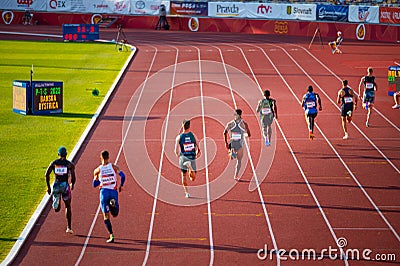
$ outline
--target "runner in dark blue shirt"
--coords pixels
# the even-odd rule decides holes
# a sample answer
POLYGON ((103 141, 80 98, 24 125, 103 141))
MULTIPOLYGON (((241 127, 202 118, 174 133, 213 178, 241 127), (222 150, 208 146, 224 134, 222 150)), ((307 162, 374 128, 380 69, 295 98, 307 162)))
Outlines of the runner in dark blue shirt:
POLYGON ((67 153, 66 148, 62 146, 58 150, 59 159, 52 161, 48 167, 45 174, 47 186, 47 193, 52 196, 53 203, 52 206, 55 212, 59 212, 61 208, 60 200, 63 200, 66 208, 66 212, 67 226, 66 233, 73 233, 71 225, 72 220, 71 201, 71 190, 73 190, 76 181, 75 170, 75 166, 73 163, 66 159, 67 153), (50 176, 52 172, 54 172, 55 178, 52 189, 50 185, 50 176), (70 176, 71 178, 71 184, 67 183, 70 176))
POLYGON ((360 99, 362 99, 363 106, 367 111, 366 127, 369 127, 369 121, 372 110, 374 106, 375 94, 378 88, 373 75, 373 69, 372 67, 368 67, 367 72, 367 76, 362 77, 359 84, 359 87, 358 91, 360 99), (361 90, 362 86, 364 89, 363 94, 361 94, 361 90))
POLYGON ((346 119, 348 123, 350 123, 352 119, 352 115, 357 106, 357 97, 355 97, 355 94, 352 88, 348 87, 348 81, 343 79, 342 83, 343 87, 338 92, 337 103, 342 105, 341 106, 341 110, 342 126, 344 131, 344 135, 343 139, 348 139, 348 134, 346 121, 346 119))
POLYGON ((305 112, 305 119, 308 126, 309 132, 309 139, 312 140, 314 139, 314 121, 318 113, 318 108, 320 112, 321 110, 322 112, 322 107, 321 100, 318 94, 313 92, 313 87, 310 85, 307 90, 308 92, 303 96, 302 105, 303 108, 305 112), (318 107, 319 104, 319 109, 318 107))
POLYGON ((187 184, 187 172, 189 172, 189 177, 191 181, 195 180, 197 171, 196 166, 196 160, 200 155, 200 150, 198 145, 198 141, 196 137, 190 130, 190 120, 184 119, 182 125, 183 129, 183 133, 179 134, 176 138, 175 151, 176 156, 179 157, 179 165, 181 170, 182 182, 186 198, 190 198, 190 194, 188 193, 187 184))

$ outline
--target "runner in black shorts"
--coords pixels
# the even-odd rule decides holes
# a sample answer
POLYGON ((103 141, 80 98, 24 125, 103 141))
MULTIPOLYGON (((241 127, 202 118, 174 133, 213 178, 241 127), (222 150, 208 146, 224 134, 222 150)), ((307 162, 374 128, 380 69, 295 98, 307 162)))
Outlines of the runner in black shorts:
POLYGON ((355 94, 353 90, 349 87, 348 86, 348 81, 343 79, 342 83, 343 87, 338 92, 337 103, 342 105, 341 110, 342 126, 344 131, 344 135, 343 139, 348 139, 348 136, 346 119, 348 123, 350 123, 352 119, 352 115, 357 106, 357 97, 354 97, 355 94))
POLYGON ((358 90, 360 99, 362 99, 363 106, 367 111, 366 127, 369 127, 369 121, 372 110, 374 106, 375 94, 378 88, 373 75, 373 71, 372 67, 368 67, 367 71, 368 75, 361 78, 361 80, 359 84, 359 88, 358 90), (361 87, 364 87, 364 91, 363 94, 361 94, 361 87))
POLYGON ((196 160, 200 155, 200 150, 198 145, 199 143, 196 136, 190 131, 190 120, 185 119, 182 123, 183 133, 179 134, 176 138, 175 149, 175 153, 178 158, 179 156, 179 164, 181 171, 182 183, 184 190, 186 198, 190 198, 190 194, 188 193, 187 186, 187 174, 189 171, 189 180, 194 181, 196 177, 196 160))

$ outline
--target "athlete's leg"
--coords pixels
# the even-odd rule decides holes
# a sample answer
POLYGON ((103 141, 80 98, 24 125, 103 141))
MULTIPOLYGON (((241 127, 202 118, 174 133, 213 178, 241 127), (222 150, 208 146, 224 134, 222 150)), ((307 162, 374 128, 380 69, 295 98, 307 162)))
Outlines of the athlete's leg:
POLYGON ((239 172, 241 167, 241 163, 243 156, 243 149, 242 147, 237 150, 236 149, 237 158, 237 162, 235 168, 235 174, 234 179, 238 180, 239 178, 239 172))
POLYGON ((181 173, 182 183, 184 190, 185 194, 189 193, 188 192, 187 187, 187 172, 183 172, 183 170, 181 173))
POLYGON ((67 221, 67 231, 68 233, 72 233, 72 225, 71 227, 72 221, 72 214, 71 203, 71 199, 67 200, 69 201, 65 201, 65 205, 66 209, 65 213, 67 221))

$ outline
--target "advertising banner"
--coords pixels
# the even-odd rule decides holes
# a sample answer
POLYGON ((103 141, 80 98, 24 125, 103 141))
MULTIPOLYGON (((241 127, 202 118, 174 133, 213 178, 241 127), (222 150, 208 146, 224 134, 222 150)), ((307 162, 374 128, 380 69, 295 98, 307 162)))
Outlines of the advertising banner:
POLYGON ((349 6, 349 14, 348 16, 349 22, 373 23, 379 23, 379 7, 377 6, 364 6, 353 5, 349 6))
POLYGON ((209 2, 208 5, 208 16, 211 17, 240 17, 242 18, 246 17, 246 4, 241 2, 209 2))
POLYGON ((317 15, 316 20, 323 21, 338 21, 347 22, 348 20, 348 6, 336 5, 317 5, 317 15))
POLYGON ((247 15, 248 18, 258 18, 271 19, 275 19, 280 18, 281 14, 283 13, 282 11, 286 12, 286 10, 283 10, 284 6, 272 3, 246 3, 247 15))
POLYGON ((400 24, 400 8, 390 7, 380 7, 379 10, 379 19, 380 23, 395 24, 400 24))
POLYGON ((290 20, 298 20, 311 21, 315 21, 316 19, 316 12, 317 6, 313 4, 282 4, 283 7, 281 9, 282 13, 281 15, 281 19, 290 20))
POLYGON ((7 10, 23 10, 42 11, 46 11, 46 1, 42 0, 1 0, 0 3, 0 9, 7 10))
POLYGON ((206 2, 179 2, 171 1, 170 4, 170 14, 173 15, 190 16, 194 15, 199 16, 207 16, 208 14, 208 3, 206 2))
POLYGON ((160 4, 161 5, 162 3, 166 7, 166 11, 168 15, 169 13, 170 5, 169 1, 151 1, 135 0, 131 0, 130 8, 131 6, 130 12, 131 14, 140 15, 159 15, 160 4))
POLYGON ((83 0, 84 4, 86 8, 85 12, 93 13, 118 14, 129 14, 130 8, 130 0, 83 0))

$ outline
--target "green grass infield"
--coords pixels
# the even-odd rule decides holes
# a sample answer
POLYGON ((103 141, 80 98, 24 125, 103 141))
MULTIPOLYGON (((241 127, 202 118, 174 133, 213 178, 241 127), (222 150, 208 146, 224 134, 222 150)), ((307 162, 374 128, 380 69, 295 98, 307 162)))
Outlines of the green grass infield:
POLYGON ((4 260, 34 211, 46 192, 45 171, 50 162, 57 157, 57 150, 59 146, 63 145, 71 152, 129 56, 130 52, 118 52, 114 44, 100 43, 29 42, 23 41, 0 41, 0 161, 0 261, 4 260), (62 81, 64 89, 63 104, 63 114, 40 116, 29 115, 25 116, 13 112, 13 91, 12 84, 13 80, 30 80, 30 72, 33 64, 33 81, 62 81), (93 89, 100 91, 98 96, 92 96, 93 89))

